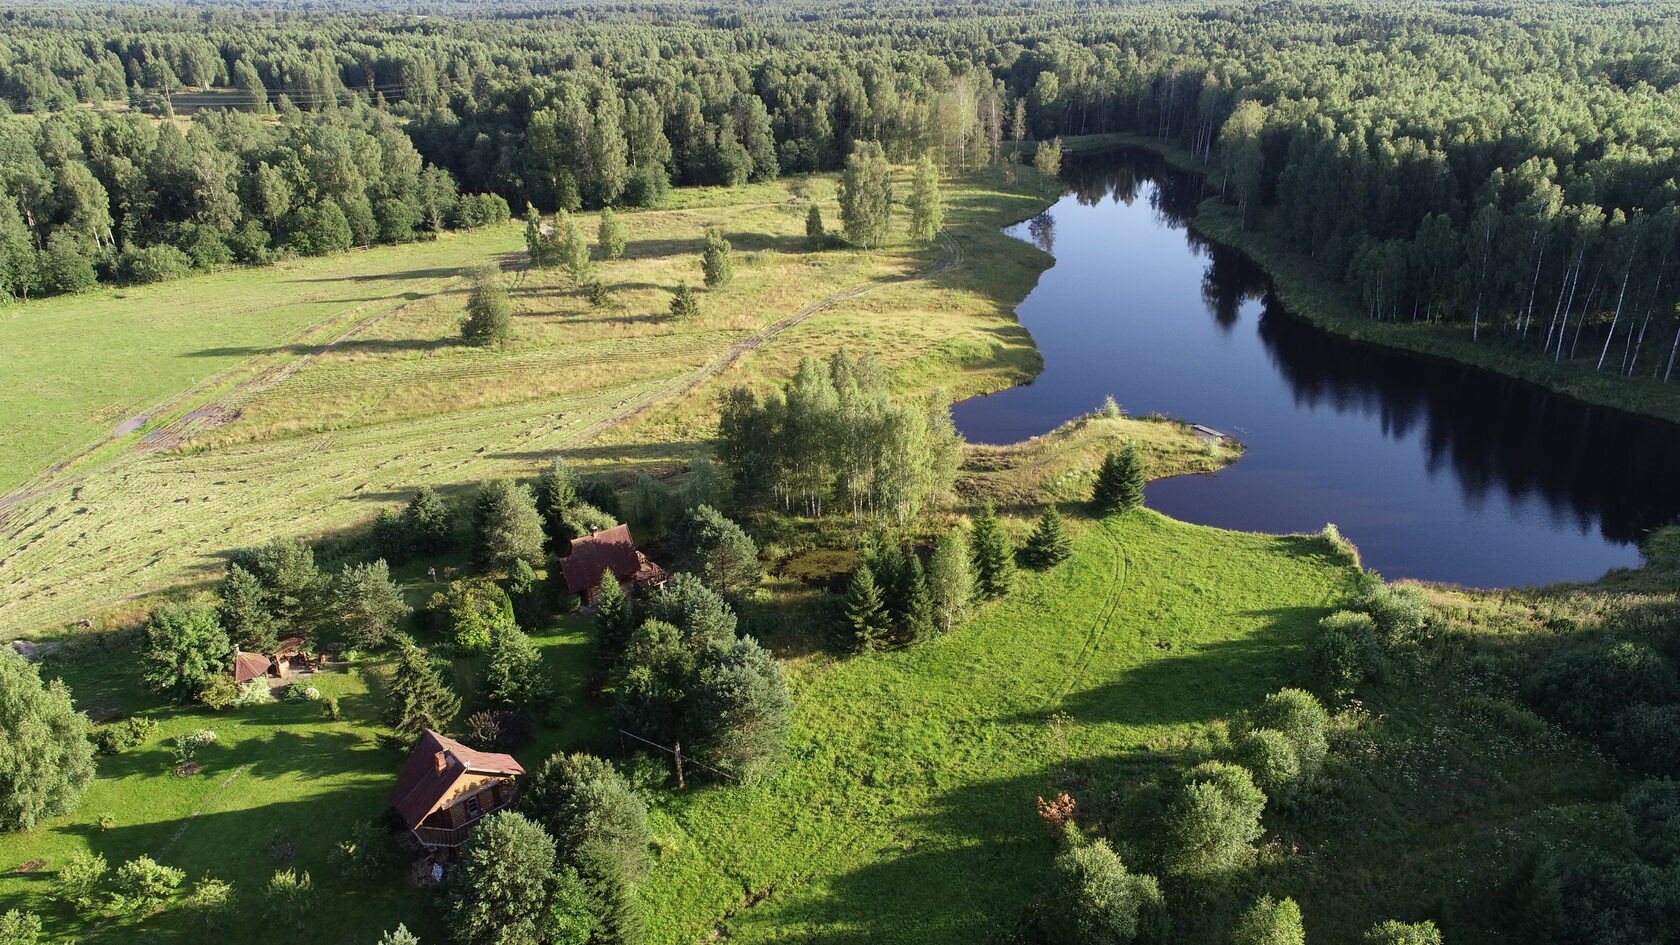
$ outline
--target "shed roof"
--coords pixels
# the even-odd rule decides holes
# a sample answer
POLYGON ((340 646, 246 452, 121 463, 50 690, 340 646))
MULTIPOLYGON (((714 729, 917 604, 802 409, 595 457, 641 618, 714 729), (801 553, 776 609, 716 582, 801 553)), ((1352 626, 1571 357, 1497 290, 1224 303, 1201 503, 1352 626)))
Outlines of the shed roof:
POLYGON ((637 573, 642 564, 627 525, 622 524, 571 541, 571 553, 560 562, 568 590, 574 593, 582 593, 600 584, 604 573, 610 569, 619 579, 626 579, 637 573))
POLYGON ((270 657, 258 653, 242 652, 236 652, 234 659, 233 672, 235 682, 240 684, 264 677, 268 674, 271 663, 270 657))
POLYGON ((499 776, 523 775, 526 771, 511 755, 477 751, 428 729, 418 738, 390 796, 390 802, 410 829, 417 827, 449 793, 463 775, 472 774, 499 776))

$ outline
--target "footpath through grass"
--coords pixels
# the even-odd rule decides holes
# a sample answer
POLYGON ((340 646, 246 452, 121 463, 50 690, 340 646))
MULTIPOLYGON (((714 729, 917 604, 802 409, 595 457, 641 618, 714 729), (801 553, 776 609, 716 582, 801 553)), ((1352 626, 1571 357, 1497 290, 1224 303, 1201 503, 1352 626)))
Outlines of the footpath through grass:
POLYGON ((1075 557, 1048 573, 1023 572, 1018 589, 961 630, 917 649, 795 664, 791 672, 797 706, 788 764, 759 786, 654 791, 652 823, 658 858, 644 889, 651 943, 707 941, 715 933, 738 942, 973 944, 1014 917, 1043 877, 1053 854, 1053 840, 1035 814, 1035 799, 1161 756, 1203 725, 1228 716, 1292 679, 1309 630, 1349 585, 1355 572, 1318 538, 1250 535, 1187 525, 1144 511, 1098 522, 1075 520, 1075 557), (1065 781, 1062 744, 1045 721, 1056 711, 1070 716, 1065 781))

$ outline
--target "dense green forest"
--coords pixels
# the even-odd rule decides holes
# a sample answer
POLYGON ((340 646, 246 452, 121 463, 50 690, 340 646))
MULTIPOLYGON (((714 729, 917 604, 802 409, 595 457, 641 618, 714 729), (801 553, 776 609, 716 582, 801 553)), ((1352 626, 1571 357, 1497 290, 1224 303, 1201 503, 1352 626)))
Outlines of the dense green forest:
POLYGON ((971 4, 960 8, 893 2, 843 6, 793 2, 768 7, 669 3, 625 6, 435 5, 429 13, 357 8, 131 6, 10 9, 0 47, 0 96, 16 114, 2 128, 8 201, 0 210, 0 277, 11 296, 84 288, 91 278, 154 278, 159 247, 176 247, 197 267, 392 240, 495 218, 497 208, 454 199, 453 191, 499 194, 513 209, 653 205, 670 184, 733 184, 839 166, 857 141, 879 142, 897 162, 934 150, 948 166, 1000 161, 1010 141, 1115 131, 1152 135, 1200 154, 1246 222, 1316 256, 1359 288, 1372 318, 1447 321, 1558 357, 1596 351, 1601 369, 1671 376, 1680 287, 1664 273, 1675 249, 1680 7, 1672 3, 1356 4, 971 4), (184 142, 167 129, 178 102, 196 110, 184 142), (218 106, 257 114, 211 116, 218 106))

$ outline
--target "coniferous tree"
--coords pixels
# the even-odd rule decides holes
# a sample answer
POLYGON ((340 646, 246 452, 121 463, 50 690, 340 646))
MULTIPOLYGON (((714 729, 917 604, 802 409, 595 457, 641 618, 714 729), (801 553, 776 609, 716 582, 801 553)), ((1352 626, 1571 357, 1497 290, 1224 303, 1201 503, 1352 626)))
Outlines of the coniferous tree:
POLYGON ((598 225, 597 241, 606 260, 618 260, 623 256, 626 246, 626 239, 622 221, 611 207, 604 207, 601 212, 598 225))
POLYGON ((494 268, 486 266, 475 269, 472 275, 473 285, 467 303, 467 314, 461 323, 461 333, 464 341, 471 345, 492 346, 505 344, 510 338, 512 331, 512 309, 507 292, 494 268))
POLYGON ((449 510, 434 490, 428 486, 421 486, 402 514, 407 522, 417 551, 428 552, 448 551, 453 542, 454 523, 449 510))
POLYGON ((936 238, 943 225, 943 207, 938 170, 931 157, 924 154, 917 163, 909 204, 911 211, 911 231, 914 238, 923 244, 932 243, 936 238))
POLYGON ((820 209, 817 204, 813 203, 808 208, 806 219, 806 238, 808 248, 813 251, 820 250, 826 247, 828 239, 820 209))
POLYGON ((855 636, 860 648, 867 650, 879 645, 890 631, 890 623, 881 590, 876 582, 873 570, 867 562, 860 562, 852 573, 844 605, 845 617, 855 636))
POLYGON ((447 687, 432 661, 430 654, 405 635, 399 634, 395 638, 398 656, 387 690, 390 724, 398 735, 416 737, 427 729, 442 731, 461 709, 461 699, 447 687))
POLYGON ((634 603, 615 579, 602 582, 596 598, 591 640, 595 666, 598 672, 607 672, 615 665, 624 652, 636 624, 634 603))
POLYGON ((513 708, 530 709, 542 705, 552 690, 541 655, 529 637, 519 629, 504 629, 492 635, 484 677, 484 696, 493 703, 513 708))
POLYGON ((934 627, 933 598, 924 567, 919 557, 909 553, 899 575, 892 608, 899 635, 906 643, 920 642, 932 634, 934 627))
POLYGON ((43 684, 38 669, 8 646, 0 649, 0 747, 0 831, 26 830, 75 808, 94 774, 94 747, 88 739, 88 718, 73 707, 70 691, 59 679, 43 684))
POLYGON ((973 556, 976 590, 982 597, 995 598, 1007 593, 1014 579, 1014 547, 1004 530, 992 504, 987 502, 973 524, 973 556))
POLYGON ((460 848, 459 879, 453 884, 449 922, 454 940, 462 945, 548 945, 553 942, 586 942, 594 922, 584 889, 575 872, 558 864, 556 843, 539 824, 516 812, 504 811, 490 815, 477 825, 460 848))
POLYGON ((351 649, 374 649, 382 646, 397 629, 399 623, 411 610, 398 587, 391 582, 387 563, 381 559, 366 564, 347 564, 333 582, 330 596, 334 619, 333 645, 340 652, 351 649))
POLYGON ((934 626, 942 632, 948 632, 966 620, 971 610, 975 589, 974 565, 966 537, 960 530, 954 529, 939 539, 928 565, 927 576, 934 626))
POLYGON ((758 583, 762 576, 757 546, 736 523, 709 506, 702 505, 692 510, 672 532, 672 543, 678 551, 678 567, 699 577, 707 586, 719 591, 750 587, 758 583))
POLYGON ((480 564, 487 568, 506 570, 518 559, 540 563, 543 559, 543 529, 534 498, 525 484, 494 480, 481 487, 474 504, 473 525, 478 542, 477 557, 480 564))
POLYGON ((733 278, 732 246, 717 228, 707 228, 704 248, 702 256, 702 265, 705 285, 709 288, 718 288, 728 284, 733 278))
POLYGON ((233 644, 245 650, 260 653, 272 653, 279 638, 275 619, 268 607, 268 593, 256 576, 237 563, 232 563, 219 591, 218 619, 233 644))
POLYGON ((1024 554, 1028 562, 1036 567, 1045 568, 1051 567, 1065 560, 1071 555, 1072 541, 1062 517, 1054 503, 1047 506, 1037 525, 1030 534, 1024 546, 1024 554))
POLYGON ((1092 496, 1092 505, 1097 514, 1106 515, 1120 513, 1140 506, 1143 501, 1143 489, 1145 481, 1141 460, 1135 447, 1128 445, 1118 452, 1110 451, 1099 468, 1092 496))
POLYGON ((686 321, 697 317, 699 313, 699 305, 698 300, 693 291, 685 281, 680 281, 673 295, 669 308, 671 319, 678 321, 686 321))

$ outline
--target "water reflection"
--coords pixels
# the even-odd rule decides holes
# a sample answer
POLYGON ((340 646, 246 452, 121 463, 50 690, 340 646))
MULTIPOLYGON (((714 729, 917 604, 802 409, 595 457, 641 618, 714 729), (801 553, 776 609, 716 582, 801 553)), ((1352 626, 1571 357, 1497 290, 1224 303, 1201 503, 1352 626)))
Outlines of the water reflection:
POLYGON ((1150 154, 1127 152, 1096 159, 1070 160, 1064 171, 1069 194, 1045 215, 1014 231, 1058 257, 1018 312, 1045 356, 1045 371, 1033 384, 955 406, 957 424, 973 441, 1007 442, 1042 432, 1114 395, 1133 413, 1157 411, 1230 430, 1249 448, 1239 464, 1215 476, 1159 481, 1149 487, 1150 505, 1176 517, 1221 526, 1273 532, 1309 530, 1333 520, 1360 545, 1368 564, 1387 574, 1488 585, 1593 578, 1608 567, 1638 562, 1632 543, 1680 515, 1674 470, 1680 469, 1680 427, 1584 405, 1499 375, 1349 341, 1320 331, 1280 309, 1262 272, 1237 251, 1207 244, 1184 228, 1206 191, 1200 177, 1173 172, 1150 154))

